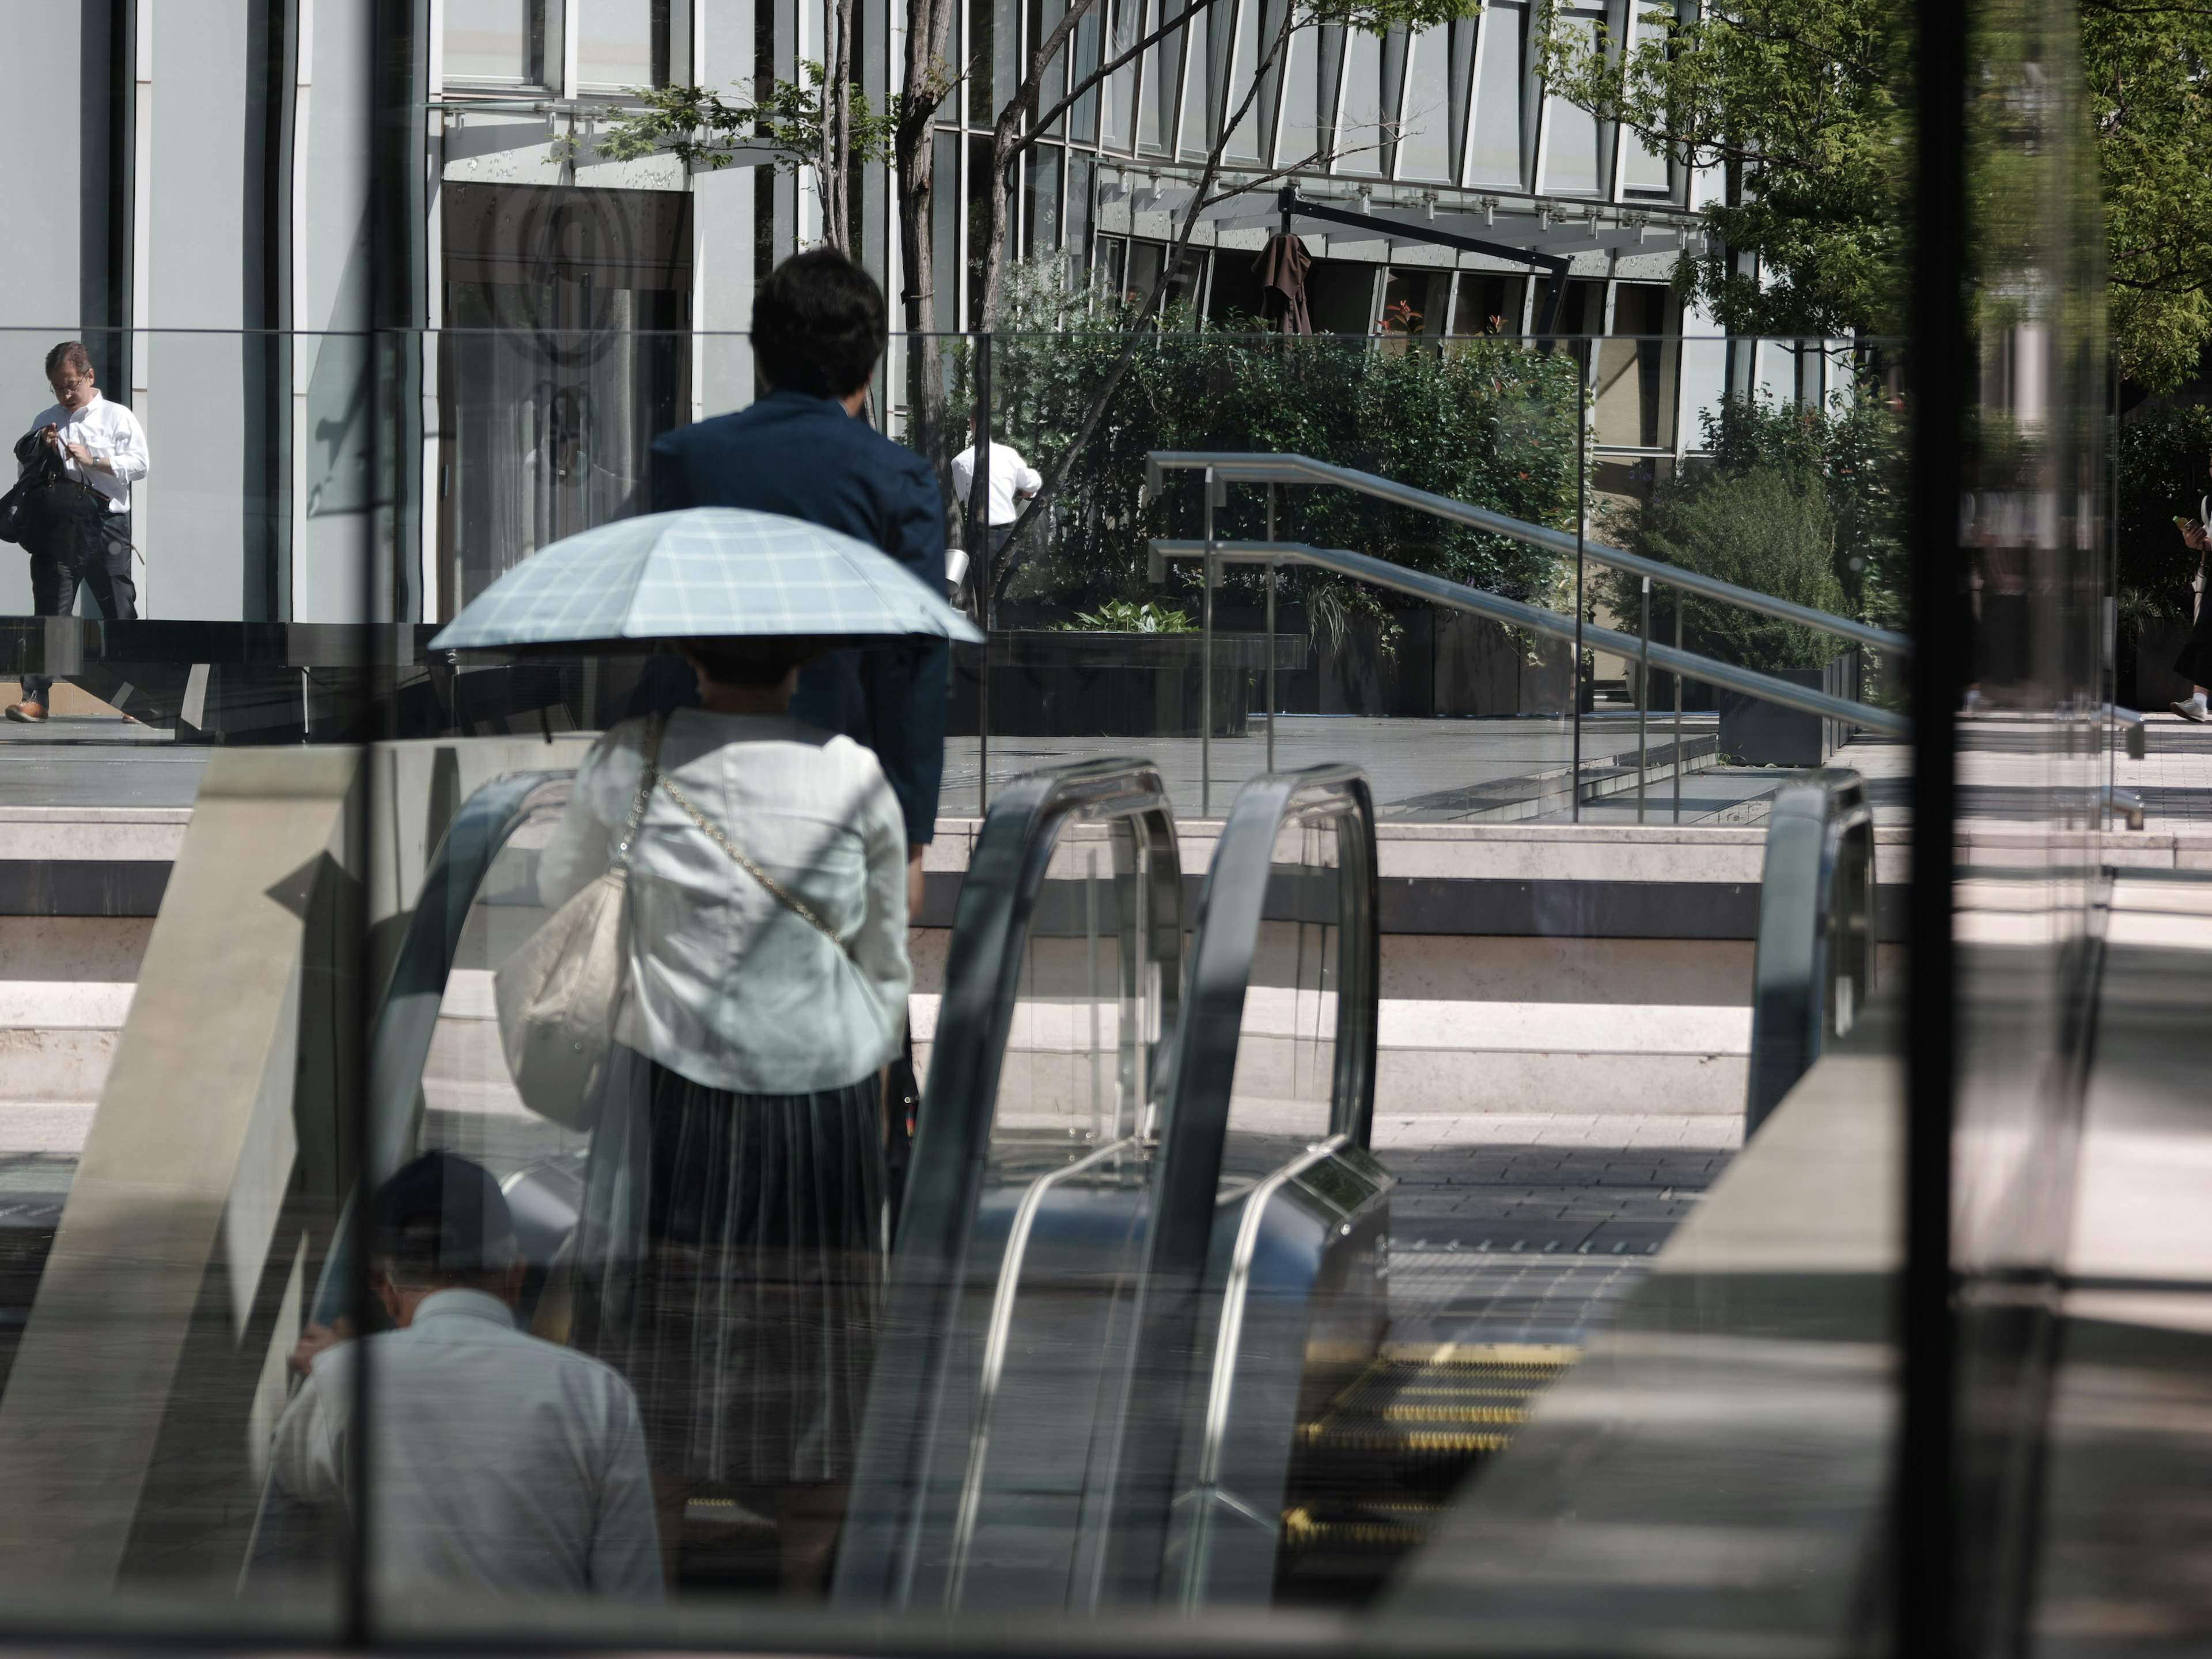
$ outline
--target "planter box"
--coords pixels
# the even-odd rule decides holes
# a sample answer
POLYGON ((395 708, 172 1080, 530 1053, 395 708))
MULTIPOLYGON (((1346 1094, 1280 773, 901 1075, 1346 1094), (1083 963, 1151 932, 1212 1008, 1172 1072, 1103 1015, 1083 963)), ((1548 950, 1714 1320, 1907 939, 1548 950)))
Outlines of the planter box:
MULTIPOLYGON (((1850 736, 1850 726, 1723 689, 1719 691, 1719 749, 1722 755, 1748 764, 1820 767, 1850 736)), ((1822 669, 1765 670, 1771 677, 1795 684, 1848 698, 1856 697, 1855 653, 1844 653, 1822 669)))
MULTIPOLYGON (((1039 631, 996 635, 988 649, 990 735, 999 737, 1194 737, 1200 735, 1203 700, 1202 635, 1039 631)), ((1267 641, 1262 635, 1217 633, 1213 641, 1212 736, 1243 736, 1267 665, 1267 641)), ((978 651, 963 652, 948 714, 948 732, 972 736, 979 728, 978 651)), ((1279 633, 1273 641, 1278 673, 1299 672, 1306 666, 1306 640, 1279 633)))

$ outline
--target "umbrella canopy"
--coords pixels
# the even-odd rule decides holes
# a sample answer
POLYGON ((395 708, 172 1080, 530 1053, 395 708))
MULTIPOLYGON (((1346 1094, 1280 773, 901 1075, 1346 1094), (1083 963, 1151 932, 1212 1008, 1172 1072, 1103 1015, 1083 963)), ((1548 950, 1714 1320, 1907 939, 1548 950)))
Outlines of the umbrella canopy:
POLYGON ((621 520, 549 544, 501 576, 432 640, 432 649, 454 649, 699 636, 926 636, 974 643, 984 637, 969 621, 878 549, 844 534, 781 514, 708 507, 621 520))

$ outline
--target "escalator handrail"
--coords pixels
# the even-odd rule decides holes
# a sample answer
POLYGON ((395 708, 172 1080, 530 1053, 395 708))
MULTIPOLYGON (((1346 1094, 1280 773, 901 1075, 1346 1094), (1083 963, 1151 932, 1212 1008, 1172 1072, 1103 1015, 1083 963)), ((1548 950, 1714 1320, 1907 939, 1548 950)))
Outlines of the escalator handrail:
MULTIPOLYGON (((1009 1039, 1032 916, 1061 828, 1072 819, 1149 818, 1154 860, 1165 860, 1165 875, 1157 879, 1160 902, 1173 913, 1152 918, 1155 931, 1172 927, 1180 953, 1180 881, 1172 812, 1160 774, 1148 760, 1103 759, 1037 770, 1010 781, 991 805, 973 849, 957 902, 932 1054, 887 1285, 884 1328, 907 1340, 878 1350, 855 1466, 897 1494, 898 1513, 887 1515, 865 1503, 857 1482, 836 1569, 836 1597, 858 1604, 903 1608, 909 1601, 926 1520, 937 1418, 945 1390, 969 1236, 980 1197, 1006 1045, 1009 1039)), ((1180 975, 1164 974, 1160 986, 1162 1051, 1170 1048, 1176 1031, 1180 975)))
POLYGON ((1216 1209, 1245 1004, 1281 829, 1291 816, 1322 810, 1353 828, 1350 860, 1363 867, 1342 869, 1358 927, 1344 937, 1330 1133, 1366 1146, 1372 1119, 1374 1036, 1377 1015, 1377 884, 1372 791, 1363 771, 1352 766, 1325 765, 1255 778, 1242 789, 1223 827, 1198 903, 1179 1038, 1152 1188, 1152 1206, 1132 1353, 1144 1357, 1128 1391, 1121 1464, 1116 1474, 1108 1595, 1119 1603, 1150 1603, 1158 1597, 1181 1437, 1168 1428, 1182 1419, 1190 1382, 1166 1358, 1192 1353, 1216 1209))
MULTIPOLYGON (((410 914, 371 1028, 367 1100, 370 1190, 402 1166, 411 1154, 419 1132, 416 1107, 445 991, 469 912, 491 866, 520 823, 544 803, 545 790, 574 779, 573 769, 507 774, 479 786, 462 804, 431 854, 415 908, 410 914)), ((349 1272, 353 1199, 349 1195, 317 1284, 310 1317, 327 1326, 345 1311, 343 1286, 349 1272)))
MULTIPOLYGON (((1827 986, 1835 971, 1840 908, 1855 890, 1871 929, 1874 868, 1873 819, 1862 777, 1849 768, 1824 768, 1778 790, 1771 810, 1763 866, 1754 970, 1752 1036, 1744 1131, 1747 1139, 1819 1057, 1829 1035, 1827 986)), ((1862 976, 1871 977, 1871 933, 1865 962, 1852 965, 1862 976)))
POLYGON ((372 1034, 370 1053, 371 1188, 398 1170, 412 1152, 416 1136, 415 1104, 440 1010, 468 916, 486 875, 515 830, 544 801, 546 790, 573 779, 573 770, 508 774, 483 784, 462 803, 429 860, 418 898, 396 953, 372 1034))

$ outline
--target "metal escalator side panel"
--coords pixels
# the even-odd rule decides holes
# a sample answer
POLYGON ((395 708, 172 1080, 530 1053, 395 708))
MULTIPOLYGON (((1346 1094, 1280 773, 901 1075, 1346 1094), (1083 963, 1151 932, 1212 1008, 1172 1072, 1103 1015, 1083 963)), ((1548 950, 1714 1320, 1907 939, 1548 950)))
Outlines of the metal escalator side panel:
POLYGON ((977 1422, 970 1441, 954 1533, 947 1601, 957 1606, 964 1589, 990 1455, 992 1429, 1024 1268, 1039 1211, 1054 1188, 1132 1148, 1133 1139, 1122 1139, 1097 1148, 1075 1162, 1036 1178, 1021 1195, 1011 1224, 993 1297, 978 1383, 977 1422))
POLYGON ((1201 894, 1193 939, 1182 1024, 1162 1133, 1143 1274, 1122 1457, 1115 1477, 1114 1523, 1096 1601, 1147 1605, 1172 1592, 1164 1577, 1176 1498, 1196 1482, 1184 1454, 1186 1422, 1212 1368, 1202 1339, 1207 1297, 1224 1288, 1208 1283, 1229 1121, 1244 1033, 1248 994, 1275 872, 1278 841, 1291 819, 1334 820, 1340 860, 1347 838, 1354 849, 1334 913, 1340 952, 1356 962, 1349 985, 1340 966, 1329 1118, 1334 1134, 1355 1127, 1363 1136, 1371 1115, 1376 1008, 1373 805, 1366 779, 1355 768, 1329 766, 1256 778, 1244 787, 1224 823, 1201 894))
POLYGON ((1194 1413, 1183 1443, 1182 1468, 1194 1474, 1178 1491, 1167 1554, 1166 1583, 1186 1612, 1222 1604, 1266 1606, 1273 1599, 1283 1519, 1300 1452, 1298 1436, 1326 1402, 1373 1362, 1387 1324, 1387 1303, 1380 1268, 1389 1221, 1389 1174, 1342 1137, 1334 1136, 1277 1171, 1244 1202, 1223 1273, 1202 1414, 1194 1413))
MULTIPOLYGON (((1144 993, 1153 1029, 1116 1030, 1122 1085, 1146 1100, 1155 1089, 1158 1056, 1176 1030, 1182 931, 1176 842, 1164 787, 1149 762, 1101 761, 1042 770, 1012 781, 990 807, 962 887, 906 1194, 888 1278, 882 1333, 861 1430, 856 1470, 835 1572, 832 1598, 852 1607, 905 1607, 923 1592, 924 1556, 934 1529, 958 1518, 943 1514, 939 1467, 950 1401, 968 1380, 952 1374, 976 1299, 994 1306, 1004 1262, 971 1261, 1006 1054, 1038 901, 1062 830, 1077 823, 1127 825, 1127 836, 1116 836, 1115 887, 1131 890, 1118 912, 1125 934, 1133 922, 1142 933, 1121 951, 1120 994, 1144 993), (1125 872, 1118 849, 1124 840, 1143 850, 1125 872)), ((976 1449, 959 1448, 961 1491, 976 1449)), ((1120 1126, 1116 1139, 1139 1126, 1120 1126)))

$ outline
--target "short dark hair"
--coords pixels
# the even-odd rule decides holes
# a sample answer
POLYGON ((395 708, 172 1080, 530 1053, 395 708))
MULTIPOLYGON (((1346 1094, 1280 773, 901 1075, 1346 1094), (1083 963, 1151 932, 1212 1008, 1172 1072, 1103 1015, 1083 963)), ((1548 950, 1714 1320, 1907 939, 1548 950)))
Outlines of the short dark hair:
POLYGON ((85 346, 81 342, 69 341, 56 344, 46 356, 44 370, 50 379, 58 367, 66 366, 79 374, 90 378, 94 374, 92 361, 85 346))
POLYGON ((845 398, 868 382, 888 340, 884 294, 872 278, 834 249, 819 249, 795 256, 775 269, 757 293, 752 316, 752 341, 761 368, 772 386, 826 398, 845 398))
POLYGON ((396 1284, 415 1286, 446 1283, 478 1287, 496 1283, 510 1268, 518 1249, 511 1212, 494 1177, 479 1164, 441 1152, 430 1152, 411 1161, 376 1190, 369 1219, 368 1255, 373 1264, 396 1284))
POLYGON ((776 686, 787 673, 834 647, 835 641, 798 635, 749 636, 736 635, 685 638, 678 642, 680 650, 716 683, 732 686, 758 689, 776 686))

